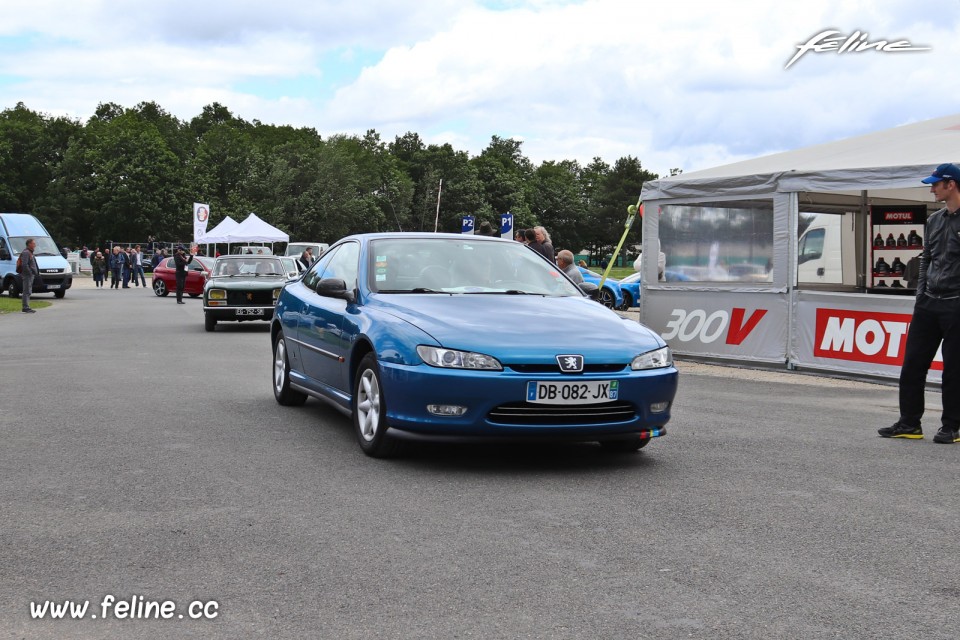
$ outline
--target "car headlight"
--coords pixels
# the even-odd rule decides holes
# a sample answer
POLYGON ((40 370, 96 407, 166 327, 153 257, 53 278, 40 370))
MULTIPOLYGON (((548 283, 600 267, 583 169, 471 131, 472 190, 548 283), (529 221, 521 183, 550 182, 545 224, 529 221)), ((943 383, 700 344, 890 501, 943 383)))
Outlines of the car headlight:
POLYGON ((281 288, 278 288, 273 290, 272 295, 274 301, 276 301, 279 297, 281 292, 281 288))
POLYGON ((423 345, 419 345, 416 350, 425 363, 431 366, 443 368, 471 369, 480 370, 502 370, 502 366, 499 361, 491 356, 478 353, 454 350, 423 345))
POLYGON ((219 289, 211 289, 208 293, 208 299, 213 300, 225 300, 227 296, 225 290, 219 289))
POLYGON ((671 349, 667 346, 636 356, 631 363, 631 370, 641 370, 661 368, 667 367, 673 365, 671 349))

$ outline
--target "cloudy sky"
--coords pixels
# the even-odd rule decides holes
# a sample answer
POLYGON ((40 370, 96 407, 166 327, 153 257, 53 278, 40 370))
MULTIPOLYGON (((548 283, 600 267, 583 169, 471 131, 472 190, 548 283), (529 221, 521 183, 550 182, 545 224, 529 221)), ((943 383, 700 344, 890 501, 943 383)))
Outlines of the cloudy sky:
POLYGON ((545 160, 639 157, 645 168, 664 175, 674 166, 689 171, 960 112, 960 0, 925 2, 897 0, 785 0, 781 2, 686 2, 599 0, 229 0, 168 0, 109 2, 102 0, 3 0, 0 24, 0 109, 22 102, 33 110, 85 120, 102 101, 130 107, 149 100, 187 121, 215 100, 245 120, 313 127, 324 135, 377 130, 385 141, 412 130, 429 143, 448 143, 475 156, 495 135, 523 140, 523 152, 536 164, 545 160), (867 34, 866 43, 905 41, 900 47, 929 50, 837 52, 837 48, 855 33, 867 34), (843 38, 831 50, 811 50, 785 68, 800 46, 828 29, 843 38))

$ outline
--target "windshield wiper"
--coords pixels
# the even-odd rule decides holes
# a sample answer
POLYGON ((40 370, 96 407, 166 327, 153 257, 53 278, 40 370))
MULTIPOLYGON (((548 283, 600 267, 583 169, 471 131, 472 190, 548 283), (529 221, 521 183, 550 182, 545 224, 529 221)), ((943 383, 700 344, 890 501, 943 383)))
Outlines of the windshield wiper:
POLYGON ((58 253, 44 252, 41 253, 39 252, 34 254, 36 256, 52 256, 59 255, 58 253))
POLYGON ((379 294, 401 294, 424 293, 448 293, 445 292, 422 287, 411 289, 380 289, 375 292, 379 294))

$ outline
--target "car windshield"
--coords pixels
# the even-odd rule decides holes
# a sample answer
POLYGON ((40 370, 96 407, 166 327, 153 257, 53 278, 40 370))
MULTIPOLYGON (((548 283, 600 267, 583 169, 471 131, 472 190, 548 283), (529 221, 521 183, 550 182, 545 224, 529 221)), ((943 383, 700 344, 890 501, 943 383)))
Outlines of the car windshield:
POLYGON ((494 241, 465 238, 394 238, 373 240, 369 252, 369 284, 371 291, 383 293, 423 293, 431 292, 481 294, 527 294, 551 296, 565 296, 582 295, 579 289, 562 274, 559 268, 543 260, 538 254, 521 244, 509 241, 494 241))
MULTIPOLYGON (((55 243, 50 237, 42 236, 33 236, 36 243, 34 250, 34 256, 55 255, 61 255, 55 243)), ((25 247, 28 237, 10 237, 10 244, 13 251, 14 255, 19 255, 25 247)))
POLYGON ((268 258, 256 256, 240 256, 236 257, 222 257, 218 259, 213 270, 213 276, 272 276, 285 275, 286 272, 280 260, 275 258, 268 258))

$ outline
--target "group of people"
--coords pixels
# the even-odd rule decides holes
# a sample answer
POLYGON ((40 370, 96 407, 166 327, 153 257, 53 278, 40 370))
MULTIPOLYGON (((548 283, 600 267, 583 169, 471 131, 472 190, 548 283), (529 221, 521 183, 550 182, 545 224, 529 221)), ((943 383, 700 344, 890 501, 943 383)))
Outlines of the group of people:
POLYGON ((538 226, 528 229, 519 229, 515 235, 515 240, 524 244, 558 266, 576 285, 584 282, 584 278, 575 262, 574 254, 570 251, 565 249, 556 252, 549 234, 543 226, 538 226))
MULTIPOLYGON (((99 248, 90 253, 90 262, 94 283, 97 288, 102 288, 107 278, 110 277, 110 288, 124 288, 130 288, 129 284, 132 279, 134 286, 147 286, 143 267, 145 259, 140 245, 125 248, 115 245, 111 251, 99 248)), ((160 263, 155 254, 153 265, 160 263)))

